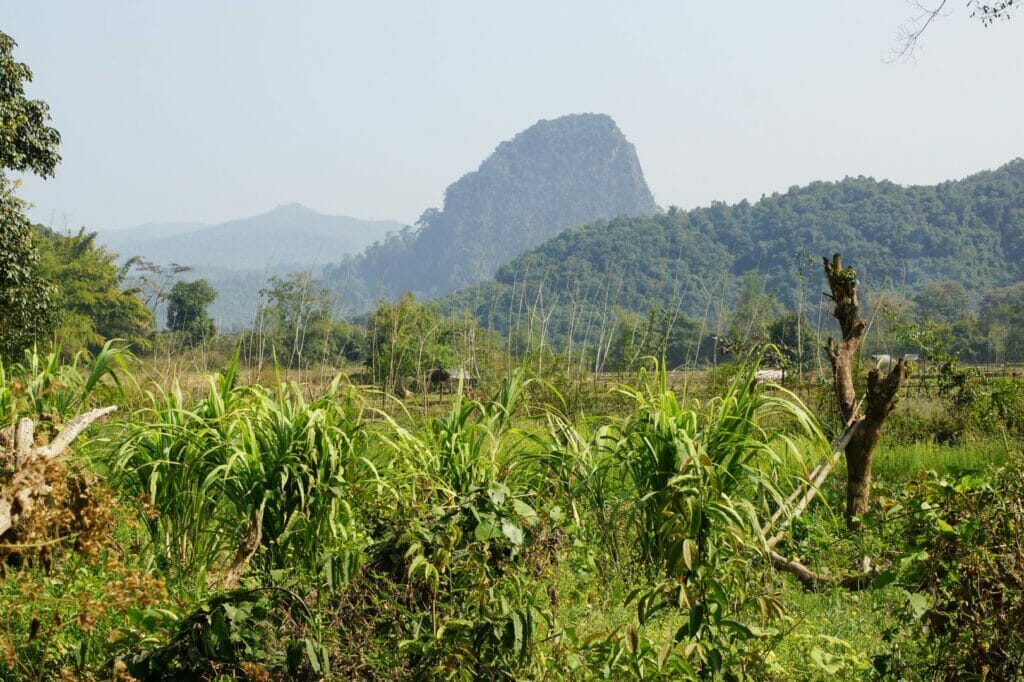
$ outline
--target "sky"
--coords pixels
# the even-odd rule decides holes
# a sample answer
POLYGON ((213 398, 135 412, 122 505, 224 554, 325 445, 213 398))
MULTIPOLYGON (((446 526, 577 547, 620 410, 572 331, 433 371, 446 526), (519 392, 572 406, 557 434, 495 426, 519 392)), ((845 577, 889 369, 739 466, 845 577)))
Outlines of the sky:
POLYGON ((675 1, 609 2, 590 0, 387 2, 177 0, 168 4, 136 0, 2 0, 0 28, 20 43, 14 55, 35 71, 28 95, 47 101, 62 138, 62 162, 52 180, 25 177, 19 194, 34 204, 32 218, 55 228, 119 229, 152 222, 223 222, 297 201, 324 213, 413 222, 425 208, 441 206, 445 187, 477 166, 501 142, 540 119, 581 112, 609 113, 635 147, 658 204, 688 207, 750 199, 812 181, 864 175, 906 184, 928 184, 996 167, 1024 154, 1024 16, 986 28, 970 16, 967 0, 948 0, 948 12, 929 27, 913 60, 891 62, 899 28, 920 11, 902 0, 675 1))

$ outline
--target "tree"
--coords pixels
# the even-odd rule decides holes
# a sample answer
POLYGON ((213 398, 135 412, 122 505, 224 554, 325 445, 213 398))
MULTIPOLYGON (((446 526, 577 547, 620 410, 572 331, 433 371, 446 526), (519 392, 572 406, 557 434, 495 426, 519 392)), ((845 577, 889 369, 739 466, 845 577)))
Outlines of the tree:
POLYGON ((53 286, 55 342, 69 352, 84 347, 96 353, 108 339, 119 338, 130 342, 136 350, 149 348, 148 336, 153 327, 153 314, 138 297, 136 289, 125 286, 127 268, 116 264, 116 256, 95 243, 97 233, 86 233, 84 229, 73 235, 61 235, 37 225, 36 232, 40 249, 39 273, 53 286))
POLYGON ((461 359, 458 346, 458 335, 452 325, 437 317, 432 310, 416 302, 412 294, 406 294, 395 305, 383 300, 368 320, 366 336, 367 351, 366 356, 376 384, 393 393, 403 393, 412 382, 418 382, 424 389, 428 380, 427 374, 433 367, 458 365, 461 359))
POLYGON ((980 320, 983 330, 1001 355, 1000 359, 1004 361, 1018 362, 1024 360, 1024 282, 1009 287, 993 289, 986 292, 982 300, 980 320))
POLYGON ((745 274, 740 282, 738 302, 729 322, 729 334, 745 349, 767 340, 769 323, 777 315, 778 305, 774 298, 765 289, 763 280, 755 271, 750 271, 745 274))
POLYGON ((13 358, 36 340, 47 336, 52 326, 50 290, 38 272, 39 256, 32 239, 32 226, 24 214, 25 203, 16 197, 6 180, 0 173, 0 360, 13 358))
POLYGON ((616 310, 617 323, 605 362, 609 368, 622 371, 632 371, 639 361, 646 358, 662 359, 668 369, 694 365, 699 359, 709 357, 714 350, 712 338, 708 334, 702 337, 700 322, 676 311, 654 306, 645 317, 628 310, 616 310))
POLYGON ((806 366, 810 366, 818 350, 811 326, 803 316, 794 311, 787 311, 773 321, 767 328, 768 341, 778 348, 786 362, 790 363, 799 371, 806 366))
POLYGON ((51 326, 49 289, 37 272, 38 256, 33 242, 31 225, 25 214, 26 204, 14 195, 16 184, 8 180, 5 171, 30 172, 45 178, 52 175, 60 158, 57 150, 60 140, 59 132, 48 125, 50 119, 48 107, 45 102, 27 99, 23 86, 33 78, 28 66, 13 59, 14 39, 0 31, 0 359, 12 357, 35 340, 47 334, 51 326))
POLYGON ((332 320, 330 294, 320 281, 307 271, 288 274, 285 278, 272 277, 260 294, 267 301, 261 312, 260 326, 265 338, 278 352, 278 360, 286 361, 289 366, 299 367, 318 362, 335 362, 341 359, 356 360, 360 355, 361 333, 356 327, 344 321, 332 320))
MULTIPOLYGON (((898 49, 894 51, 892 61, 900 60, 911 57, 916 49, 921 37, 934 21, 942 15, 949 0, 934 0, 930 6, 920 2, 916 5, 920 12, 918 16, 914 17, 899 29, 898 49)), ((1017 0, 996 0, 992 2, 985 2, 981 0, 968 0, 967 6, 971 8, 971 17, 977 19, 985 26, 989 26, 998 21, 1009 19, 1017 0)))
POLYGON ((192 267, 173 263, 165 266, 152 262, 140 256, 133 256, 126 261, 125 268, 128 279, 133 289, 137 290, 139 297, 155 317, 157 309, 166 299, 168 290, 180 275, 191 271, 192 267))
POLYGON ((28 66, 13 60, 13 49, 16 45, 15 41, 5 33, 0 32, 0 171, 9 170, 34 173, 42 177, 51 177, 60 159, 57 149, 60 142, 59 132, 48 125, 50 119, 48 105, 40 100, 30 100, 25 96, 24 85, 32 80, 32 73, 28 66))
POLYGON ((856 360, 868 323, 861 318, 857 289, 857 275, 853 267, 843 267, 840 254, 835 254, 831 261, 824 257, 824 270, 830 289, 834 316, 839 323, 842 333, 842 340, 837 344, 829 337, 826 348, 831 366, 840 416, 847 425, 849 438, 844 451, 847 464, 846 517, 848 525, 855 528, 868 506, 872 476, 872 456, 881 434, 882 425, 893 407, 896 394, 907 378, 908 369, 905 360, 899 359, 885 374, 877 367, 870 370, 867 379, 867 392, 864 398, 864 417, 859 414, 860 403, 853 378, 856 360))
MULTIPOLYGON (((951 280, 929 282, 923 289, 914 296, 913 300, 917 307, 918 317, 925 316, 930 320, 948 326, 965 319, 970 315, 970 298, 965 288, 960 282, 951 280)), ((925 322, 923 318, 918 322, 925 322)))
POLYGON ((190 343, 196 343, 215 334, 215 325, 208 312, 208 307, 217 298, 217 292, 204 278, 190 282, 179 282, 174 285, 168 297, 167 326, 172 331, 183 333, 190 343))

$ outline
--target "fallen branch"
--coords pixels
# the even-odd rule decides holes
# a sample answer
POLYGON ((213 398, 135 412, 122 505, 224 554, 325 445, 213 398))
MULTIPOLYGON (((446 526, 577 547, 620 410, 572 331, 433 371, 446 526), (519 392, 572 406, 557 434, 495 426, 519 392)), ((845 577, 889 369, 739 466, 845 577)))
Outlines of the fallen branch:
POLYGON ((862 573, 839 576, 823 575, 816 573, 798 561, 788 559, 773 550, 769 550, 768 555, 773 566, 792 574, 808 589, 825 586, 837 586, 853 591, 858 591, 869 587, 878 573, 877 569, 871 565, 870 560, 865 556, 862 573))
POLYGON ((76 417, 56 436, 50 444, 37 449, 38 455, 51 459, 62 454, 79 435, 94 422, 116 411, 118 406, 109 406, 102 408, 97 408, 76 417))
MULTIPOLYGON (((817 495, 828 476, 843 455, 847 446, 865 419, 857 414, 863 398, 854 404, 852 413, 843 431, 832 447, 830 456, 813 469, 806 482, 802 482, 762 528, 762 534, 767 535, 796 502, 789 515, 789 521, 798 517, 804 512, 817 495)), ((800 562, 783 556, 773 549, 785 536, 785 528, 766 540, 766 547, 771 564, 776 568, 792 574, 808 589, 826 586, 837 586, 853 591, 858 591, 869 586, 878 571, 871 564, 869 558, 865 556, 862 573, 839 576, 818 574, 800 562)))
POLYGON ((241 541, 233 561, 223 576, 218 580, 211 580, 208 587, 228 591, 235 588, 248 569, 250 562, 262 544, 262 523, 265 504, 265 499, 256 511, 248 529, 241 541))
POLYGON ((25 516, 31 513, 35 506, 51 494, 52 490, 46 479, 46 470, 49 462, 63 453, 75 438, 92 423, 117 410, 116 405, 92 410, 77 417, 47 445, 35 446, 35 425, 31 419, 25 418, 19 421, 13 431, 13 446, 6 452, 0 450, 0 469, 6 464, 13 470, 12 474, 0 484, 0 539, 25 516))
MULTIPOLYGON (((795 502, 799 501, 788 515, 790 521, 803 513, 816 496, 824 482, 844 452, 847 445, 853 437, 860 425, 862 420, 856 417, 851 417, 840 436, 832 447, 830 456, 813 470, 806 481, 806 490, 803 483, 797 487, 787 500, 772 516, 762 529, 762 534, 767 536, 795 502)), ((772 548, 784 538, 784 529, 767 540, 767 548, 772 548)))

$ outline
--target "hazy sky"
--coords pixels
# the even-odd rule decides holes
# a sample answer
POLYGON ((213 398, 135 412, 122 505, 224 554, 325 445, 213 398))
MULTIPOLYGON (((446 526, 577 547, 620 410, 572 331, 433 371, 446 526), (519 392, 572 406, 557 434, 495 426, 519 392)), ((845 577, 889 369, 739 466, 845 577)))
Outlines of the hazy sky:
POLYGON ((20 194, 35 204, 34 219, 59 227, 120 228, 147 222, 228 220, 297 201, 323 212, 412 221, 427 207, 440 206, 445 186, 477 166, 498 144, 538 120, 575 112, 610 113, 636 148, 657 202, 689 208, 716 200, 752 199, 813 180, 864 174, 905 183, 930 183, 994 167, 1024 153, 1024 15, 987 29, 969 17, 966 0, 949 0, 951 14, 932 24, 913 63, 885 63, 900 26, 916 9, 899 0, 563 2, 554 1, 320 2, 2 0, 0 28, 20 43, 15 54, 36 72, 30 95, 47 100, 62 138, 63 162, 52 180, 26 179, 20 194))

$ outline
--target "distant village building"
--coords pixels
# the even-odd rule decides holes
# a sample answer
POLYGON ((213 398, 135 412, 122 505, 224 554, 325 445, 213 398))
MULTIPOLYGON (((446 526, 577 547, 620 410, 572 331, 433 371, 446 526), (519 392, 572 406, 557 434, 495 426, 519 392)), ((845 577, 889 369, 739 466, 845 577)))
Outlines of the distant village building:
POLYGON ((874 364, 876 368, 887 371, 895 361, 892 355, 886 354, 871 354, 870 359, 874 364))
POLYGON ((888 354, 874 354, 870 356, 870 360, 874 363, 876 368, 886 371, 889 371, 896 362, 901 359, 907 362, 920 362, 920 355, 916 353, 905 353, 899 358, 893 356, 888 354))
POLYGON ((447 392, 454 393, 458 386, 468 387, 473 385, 475 380, 465 368, 442 367, 438 367, 431 370, 428 376, 429 378, 430 387, 435 390, 440 394, 447 392))
POLYGON ((775 383, 782 382, 785 377, 785 370, 780 368, 773 369, 769 368, 764 369, 759 369, 755 371, 755 382, 759 384, 770 383, 775 383))

